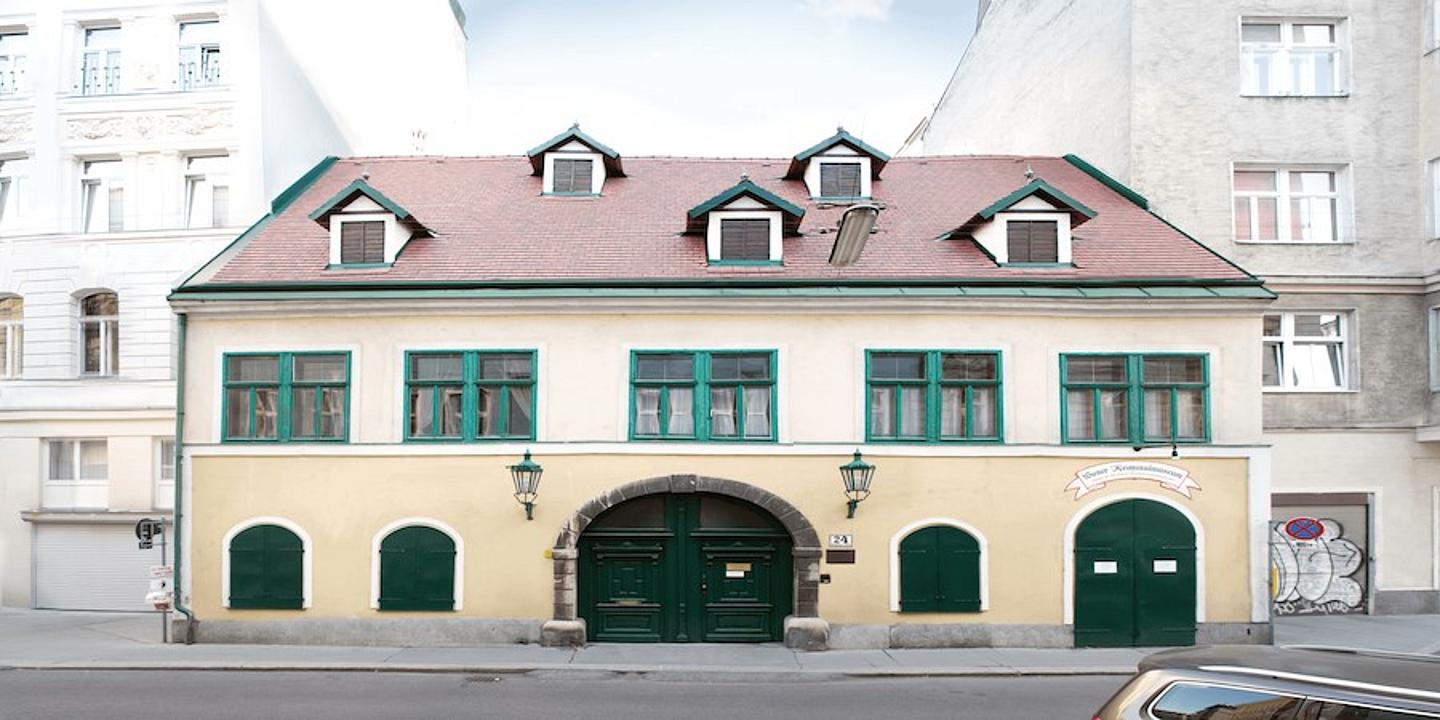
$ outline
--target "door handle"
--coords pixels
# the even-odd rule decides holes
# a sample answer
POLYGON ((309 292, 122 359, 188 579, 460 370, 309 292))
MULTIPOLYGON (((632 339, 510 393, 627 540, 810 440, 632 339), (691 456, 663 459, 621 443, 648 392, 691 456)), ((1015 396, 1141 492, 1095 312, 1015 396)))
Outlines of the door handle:
POLYGON ((708 592, 708 581, 702 579, 700 586, 700 591, 702 594, 708 592))

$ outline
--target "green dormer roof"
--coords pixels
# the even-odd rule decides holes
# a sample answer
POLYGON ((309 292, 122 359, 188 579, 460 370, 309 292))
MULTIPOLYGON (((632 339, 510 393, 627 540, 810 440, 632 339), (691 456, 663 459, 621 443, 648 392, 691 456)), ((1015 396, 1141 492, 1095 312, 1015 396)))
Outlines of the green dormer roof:
POLYGON ((703 218, 709 213, 743 196, 747 196, 784 213, 784 230, 790 234, 797 234, 800 222, 804 215, 805 210, 756 184, 743 176, 740 182, 688 211, 687 216, 687 232, 704 232, 703 218))
POLYGON ((318 208, 310 213, 309 218, 319 223, 328 229, 330 216, 358 196, 363 195, 394 215, 399 220, 412 225, 422 230, 427 230, 409 212, 361 178, 354 181, 338 192, 318 208))
POLYGON ((573 141, 577 142, 602 155, 608 176, 624 176, 621 158, 617 152, 580 130, 579 125, 575 124, 565 131, 530 150, 527 155, 532 165, 534 175, 541 175, 543 171, 545 153, 573 141))
POLYGON ((878 178, 882 169, 890 161, 890 156, 869 145, 840 127, 835 134, 798 154, 792 158, 785 179, 802 179, 806 168, 812 157, 837 145, 842 144, 871 159, 871 178, 878 178))
POLYGON ((1053 205, 1065 210, 1076 216, 1075 225, 1096 216, 1095 211, 1080 203, 1043 180, 1036 178, 1024 186, 998 200, 979 212, 976 216, 979 220, 989 221, 997 213, 1005 210, 1031 195, 1040 195, 1053 205))

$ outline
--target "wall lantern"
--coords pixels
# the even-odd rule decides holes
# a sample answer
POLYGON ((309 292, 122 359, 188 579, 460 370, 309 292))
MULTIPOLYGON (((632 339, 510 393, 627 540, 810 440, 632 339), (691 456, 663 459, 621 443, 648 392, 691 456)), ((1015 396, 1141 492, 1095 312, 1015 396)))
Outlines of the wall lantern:
POLYGON ((860 502, 867 498, 870 493, 870 486, 875 470, 874 466, 863 461, 861 452, 857 449, 854 453, 852 461, 839 467, 846 497, 848 510, 846 518, 853 518, 857 507, 860 502))
POLYGON ((511 473, 515 491, 514 498, 525 507, 527 520, 533 520, 533 509, 538 493, 538 489, 543 471, 541 465, 532 461, 530 451, 526 449, 522 462, 508 466, 511 473))

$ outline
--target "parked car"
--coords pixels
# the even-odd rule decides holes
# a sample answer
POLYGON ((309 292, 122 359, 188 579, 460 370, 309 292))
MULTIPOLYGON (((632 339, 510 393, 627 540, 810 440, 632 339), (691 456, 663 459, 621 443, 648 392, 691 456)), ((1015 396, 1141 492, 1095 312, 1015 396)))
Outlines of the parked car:
POLYGON ((1147 657, 1140 663, 1137 674, 1095 714, 1095 720, 1406 720, 1440 717, 1440 657, 1323 647, 1218 646, 1164 651, 1147 657))

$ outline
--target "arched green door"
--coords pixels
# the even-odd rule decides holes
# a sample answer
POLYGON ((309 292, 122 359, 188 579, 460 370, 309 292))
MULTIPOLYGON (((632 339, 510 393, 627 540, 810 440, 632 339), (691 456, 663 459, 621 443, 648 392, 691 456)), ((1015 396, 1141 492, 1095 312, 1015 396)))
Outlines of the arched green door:
POLYGON ((933 526, 919 529, 906 536, 900 544, 900 608, 902 612, 977 612, 981 610, 980 577, 980 548, 976 539, 966 531, 950 526, 933 526))
POLYGON ((1093 512, 1082 521, 1075 535, 1074 633, 1077 647, 1194 645, 1196 625, 1196 533, 1186 516, 1163 503, 1137 499, 1110 504, 1093 512))
POLYGON ((230 559, 229 607, 236 609, 301 609, 303 605, 303 543, 297 535, 284 527, 266 524, 248 528, 233 537, 228 548, 230 559))
POLYGON ((446 611, 454 609, 454 590, 456 546, 447 534, 434 528, 423 526, 410 526, 395 530, 382 540, 380 551, 380 587, 379 610, 446 611))
POLYGON ((782 639, 784 617, 793 611, 791 538, 780 523, 759 507, 734 498, 705 494, 644 496, 613 507, 590 524, 579 539, 578 614, 586 621, 588 640, 606 642, 762 642, 782 639))

